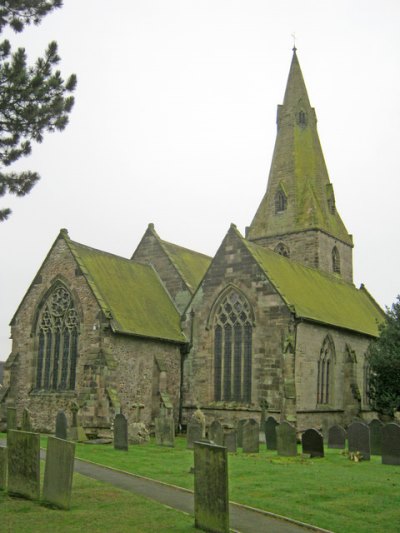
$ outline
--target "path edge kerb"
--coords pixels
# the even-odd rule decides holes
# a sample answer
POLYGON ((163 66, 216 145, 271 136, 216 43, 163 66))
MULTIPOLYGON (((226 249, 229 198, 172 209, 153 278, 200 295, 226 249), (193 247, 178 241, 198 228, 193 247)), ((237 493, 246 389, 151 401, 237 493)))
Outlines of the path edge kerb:
MULTIPOLYGON (((279 520, 303 527, 312 531, 320 533, 334 533, 334 532, 303 522, 287 517, 267 511, 242 504, 232 501, 228 501, 232 506, 261 514, 279 520)), ((130 476, 175 489, 179 491, 194 494, 192 490, 181 487, 144 476, 136 474, 105 465, 97 463, 96 462, 75 457, 75 460, 78 460, 84 463, 88 463, 93 465, 99 467, 130 476)))

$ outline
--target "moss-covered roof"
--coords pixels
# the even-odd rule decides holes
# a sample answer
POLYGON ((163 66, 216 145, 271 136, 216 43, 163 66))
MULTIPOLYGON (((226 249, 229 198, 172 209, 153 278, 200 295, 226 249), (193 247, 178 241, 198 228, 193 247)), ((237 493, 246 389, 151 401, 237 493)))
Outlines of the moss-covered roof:
POLYGON ((205 274, 213 258, 200 253, 162 240, 161 242, 169 257, 185 282, 188 286, 192 293, 195 291, 205 274))
POLYGON ((247 248, 287 304, 297 317, 314 321, 377 337, 379 335, 378 326, 384 319, 384 313, 364 288, 358 289, 352 284, 346 282, 335 276, 302 265, 278 254, 273 251, 250 242, 242 237, 238 232, 240 237, 247 248))
POLYGON ((185 342, 186 338, 182 332, 180 324, 180 316, 172 301, 161 283, 157 274, 151 266, 137 263, 131 260, 91 248, 70 240, 67 235, 63 233, 65 239, 89 284, 103 311, 110 320, 114 331, 120 333, 169 340, 175 342, 185 342))

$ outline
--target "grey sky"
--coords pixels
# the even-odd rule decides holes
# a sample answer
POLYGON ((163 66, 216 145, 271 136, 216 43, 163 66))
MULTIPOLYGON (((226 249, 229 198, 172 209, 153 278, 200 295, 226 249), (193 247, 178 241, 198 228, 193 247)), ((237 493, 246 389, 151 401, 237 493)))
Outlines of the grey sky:
POLYGON ((46 136, 43 144, 34 146, 32 155, 14 168, 38 170, 43 178, 25 199, 0 198, 1 206, 14 209, 10 220, 0 225, 3 255, 0 268, 0 361, 9 355, 11 347, 8 324, 61 228, 68 228, 71 239, 129 258, 150 221, 162 238, 213 256, 232 221, 241 232, 249 225, 265 191, 276 132, 276 106, 282 102, 291 59, 294 31, 299 58, 312 106, 316 108, 319 133, 339 211, 349 232, 354 235, 354 276, 357 287, 362 281, 381 306, 390 305, 399 293, 400 254, 398 233, 400 226, 399 196, 400 40, 400 2, 396 0, 314 0, 197 0, 123 0, 111 3, 104 0, 65 0, 64 8, 46 18, 43 23, 18 36, 6 34, 14 45, 25 45, 32 61, 41 54, 50 40, 58 40, 61 58, 60 69, 65 77, 74 71, 78 77, 76 104, 66 131, 46 136))

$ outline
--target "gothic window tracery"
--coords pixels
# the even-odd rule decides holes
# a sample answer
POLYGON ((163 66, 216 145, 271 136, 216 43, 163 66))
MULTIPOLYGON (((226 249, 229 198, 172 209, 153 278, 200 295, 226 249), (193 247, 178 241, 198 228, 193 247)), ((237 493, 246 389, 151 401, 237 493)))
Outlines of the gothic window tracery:
POLYGON ((284 244, 281 242, 275 247, 274 251, 280 255, 281 255, 288 258, 290 257, 290 251, 288 247, 284 244))
POLYGON ((332 250, 332 269, 334 273, 336 273, 340 274, 341 272, 340 259, 340 255, 338 250, 336 246, 334 246, 334 247, 332 250))
POLYGON ((317 404, 328 404, 332 402, 333 392, 333 383, 334 381, 333 376, 335 357, 335 351, 333 341, 328 335, 324 341, 320 353, 318 363, 317 386, 317 404))
POLYGON ((233 401, 250 403, 251 399, 252 348, 252 326, 250 305, 244 297, 235 290, 230 290, 219 304, 214 319, 214 393, 216 401, 233 401))
POLYGON ((55 390, 74 390, 78 347, 79 321, 72 297, 68 290, 63 285, 59 284, 51 291, 39 316, 37 330, 38 346, 36 370, 36 389, 55 390))

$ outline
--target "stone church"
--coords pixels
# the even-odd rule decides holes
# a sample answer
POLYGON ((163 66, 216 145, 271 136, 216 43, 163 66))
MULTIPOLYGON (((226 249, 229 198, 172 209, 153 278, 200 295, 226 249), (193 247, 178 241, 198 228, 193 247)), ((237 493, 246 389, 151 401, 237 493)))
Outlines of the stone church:
POLYGON ((141 420, 151 429, 162 405, 173 410, 176 422, 184 427, 196 407, 200 406, 208 422, 215 418, 231 424, 249 416, 260 420, 261 412, 296 423, 298 429, 335 423, 348 424, 356 415, 369 420, 367 350, 370 340, 378 336, 378 325, 385 315, 363 285, 356 289, 352 277, 353 241, 338 212, 318 136, 316 113, 309 100, 295 48, 282 106, 278 105, 276 141, 265 195, 244 235, 232 224, 213 258, 162 240, 151 223, 130 260, 72 241, 66 229, 61 230, 11 321, 12 351, 5 365, 4 386, 0 393, 3 419, 6 406, 17 406, 19 419, 25 406, 31 411, 35 430, 54 431, 56 413, 62 409, 69 413, 73 401, 79 405, 79 420, 88 435, 107 435, 116 413, 123 412, 132 423, 141 405, 141 420))

